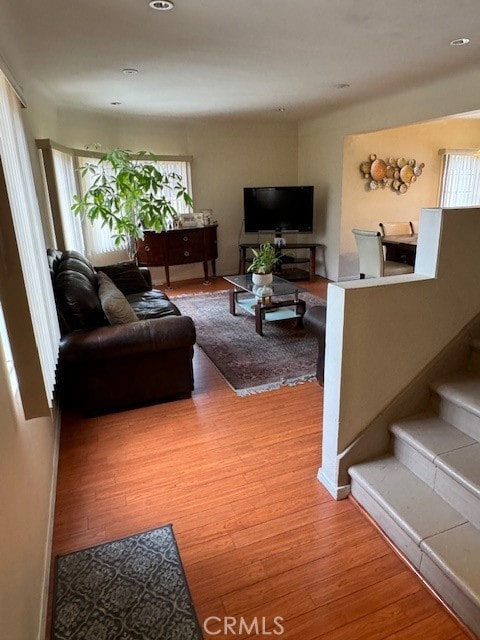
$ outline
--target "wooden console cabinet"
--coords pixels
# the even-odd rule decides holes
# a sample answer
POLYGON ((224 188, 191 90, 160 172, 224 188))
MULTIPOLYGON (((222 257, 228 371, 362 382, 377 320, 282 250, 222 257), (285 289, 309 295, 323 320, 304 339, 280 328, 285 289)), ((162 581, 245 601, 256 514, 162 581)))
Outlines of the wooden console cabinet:
POLYGON ((218 257, 217 240, 217 225, 210 225, 205 227, 185 228, 172 230, 159 233, 152 231, 146 231, 143 240, 137 240, 137 258, 139 266, 164 266, 167 285, 170 289, 170 275, 169 266, 201 262, 203 263, 205 282, 209 283, 208 264, 210 260, 212 267, 212 275, 216 276, 216 268, 215 261, 218 257))

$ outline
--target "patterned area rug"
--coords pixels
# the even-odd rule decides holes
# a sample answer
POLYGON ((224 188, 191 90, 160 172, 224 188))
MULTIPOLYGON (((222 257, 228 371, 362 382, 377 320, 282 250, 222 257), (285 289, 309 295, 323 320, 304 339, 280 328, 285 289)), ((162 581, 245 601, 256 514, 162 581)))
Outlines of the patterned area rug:
POLYGON ((195 612, 171 524, 161 528, 66 555, 57 557, 52 636, 53 640, 161 640, 186 640, 201 639, 202 635, 195 612))
MULTIPOLYGON (((263 338, 255 332, 255 318, 237 305, 237 316, 232 316, 229 311, 228 291, 218 291, 204 294, 186 295, 176 296, 173 300, 183 314, 193 318, 197 333, 197 342, 237 394, 242 396, 278 388, 283 385, 293 385, 315 379, 317 352, 317 341, 303 329, 296 328, 294 319, 271 322, 264 322, 263 338)), ((301 298, 307 302, 307 307, 319 304, 320 299, 308 293, 302 293, 301 298)))

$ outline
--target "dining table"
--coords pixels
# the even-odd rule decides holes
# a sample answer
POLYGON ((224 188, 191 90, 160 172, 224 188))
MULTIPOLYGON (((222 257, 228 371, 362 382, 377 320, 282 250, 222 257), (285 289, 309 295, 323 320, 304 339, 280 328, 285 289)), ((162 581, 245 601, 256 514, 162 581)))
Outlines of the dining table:
POLYGON ((383 236, 381 239, 382 244, 386 249, 386 260, 405 263, 414 266, 417 246, 418 234, 414 234, 412 235, 395 235, 383 236))

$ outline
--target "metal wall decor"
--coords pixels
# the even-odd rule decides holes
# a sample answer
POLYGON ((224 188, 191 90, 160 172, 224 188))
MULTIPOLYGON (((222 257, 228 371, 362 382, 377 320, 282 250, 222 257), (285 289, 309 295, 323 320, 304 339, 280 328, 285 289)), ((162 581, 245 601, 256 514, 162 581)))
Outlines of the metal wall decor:
POLYGON ((405 193, 417 179, 421 175, 425 165, 424 163, 417 164, 416 159, 407 159, 403 157, 395 158, 391 157, 386 160, 379 159, 375 154, 371 154, 368 160, 360 163, 360 170, 364 179, 368 180, 367 188, 371 190, 382 189, 386 187, 399 194, 405 193))

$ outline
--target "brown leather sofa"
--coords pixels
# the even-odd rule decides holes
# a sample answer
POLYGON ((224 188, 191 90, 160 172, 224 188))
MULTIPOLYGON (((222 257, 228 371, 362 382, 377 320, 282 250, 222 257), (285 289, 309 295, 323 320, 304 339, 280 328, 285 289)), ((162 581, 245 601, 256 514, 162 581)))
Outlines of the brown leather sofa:
POLYGON ((193 389, 193 375, 192 364, 195 329, 192 319, 181 315, 178 309, 163 292, 153 290, 150 272, 129 262, 95 269, 87 259, 78 252, 49 250, 48 257, 62 336, 60 347, 57 381, 57 394, 61 407, 71 407, 82 410, 86 415, 96 415, 120 410, 139 405, 152 404, 168 399, 189 397, 193 389), (112 325, 107 318, 99 296, 98 271, 106 273, 122 293, 137 316, 137 321, 112 325))
POLYGON ((316 376, 318 381, 323 387, 324 379, 325 349, 326 313, 326 300, 324 304, 316 305, 309 308, 307 310, 303 317, 303 324, 306 330, 317 338, 318 345, 317 365, 316 376))

